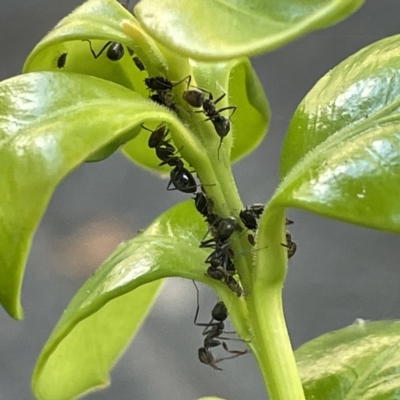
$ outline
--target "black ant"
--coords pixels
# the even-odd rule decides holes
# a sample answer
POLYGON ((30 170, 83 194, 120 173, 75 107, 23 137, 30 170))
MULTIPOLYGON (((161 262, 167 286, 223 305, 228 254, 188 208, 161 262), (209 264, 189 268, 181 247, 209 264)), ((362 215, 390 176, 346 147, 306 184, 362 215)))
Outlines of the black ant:
POLYGON ((67 53, 64 53, 60 55, 57 60, 57 67, 60 69, 65 67, 66 60, 67 56, 67 53))
MULTIPOLYGON (((88 39, 84 39, 81 41, 87 41, 89 44, 91 53, 96 60, 106 51, 106 57, 111 61, 117 61, 121 60, 125 53, 124 46, 120 43, 109 41, 103 46, 97 54, 95 52, 92 47, 91 41, 88 39)), ((132 57, 134 53, 132 49, 127 48, 128 52, 136 66, 140 71, 144 71, 145 68, 141 60, 136 56, 132 57)))
MULTIPOLYGON (((229 244, 229 239, 235 230, 237 230, 239 227, 236 221, 233 217, 228 217, 224 219, 219 219, 217 227, 213 232, 214 236, 212 239, 204 240, 200 243, 200 248, 205 248, 210 247, 215 250, 206 258, 205 263, 210 264, 207 270, 206 274, 210 277, 225 283, 230 289, 239 296, 243 295, 243 291, 239 284, 233 276, 236 272, 234 264, 232 260, 234 253, 229 244)), ((212 226, 210 228, 212 231, 212 226)))
POLYGON ((296 252, 297 248, 297 244, 292 239, 292 237, 289 231, 286 231, 286 235, 285 233, 286 239, 286 244, 282 243, 281 244, 282 246, 287 248, 287 252, 288 256, 289 259, 293 257, 296 252))
MULTIPOLYGON (((243 210, 240 211, 239 216, 241 220, 247 229, 255 231, 257 230, 258 226, 257 220, 260 218, 264 210, 264 205, 260 204, 254 204, 252 205, 247 207, 243 210)), ((285 225, 289 225, 293 224, 293 221, 292 221, 287 218, 285 220, 285 225)))
POLYGON ((169 140, 165 140, 169 132, 169 131, 165 125, 158 126, 154 131, 142 125, 142 128, 151 132, 151 134, 148 140, 148 146, 155 149, 157 157, 161 160, 160 166, 167 164, 171 166, 178 166, 183 167, 183 163, 176 155, 177 152, 173 145, 169 144, 169 140))
MULTIPOLYGON (((217 248, 227 242, 235 230, 239 230, 239 226, 236 221, 234 217, 226 217, 228 218, 221 219, 218 224, 216 229, 213 231, 214 237, 210 239, 201 242, 200 248, 211 247, 215 244, 217 248)), ((210 226, 209 231, 214 228, 210 226)), ((208 231, 206 234, 207 235, 208 231)))
POLYGON ((247 208, 245 209, 240 211, 239 216, 241 220, 247 229, 251 230, 256 231, 258 227, 257 218, 256 214, 251 210, 251 209, 247 208))
POLYGON ((150 77, 144 79, 144 82, 147 87, 150 91, 158 92, 169 91, 174 87, 174 84, 169 80, 165 78, 161 77, 150 77))
POLYGON ((112 61, 119 61, 124 55, 124 49, 122 44, 110 41, 106 42, 106 43, 97 54, 94 51, 92 47, 91 41, 88 39, 84 39, 81 41, 85 41, 89 43, 91 53, 95 59, 98 59, 103 52, 107 49, 106 54, 107 58, 112 61))
POLYGON ((228 315, 227 309, 225 305, 222 301, 217 302, 211 313, 212 317, 209 323, 198 323, 197 319, 199 311, 199 292, 197 286, 195 285, 197 292, 197 306, 194 320, 194 324, 198 326, 204 326, 205 328, 202 333, 204 337, 203 347, 198 349, 198 357, 201 362, 212 367, 213 369, 222 370, 216 364, 224 360, 235 358, 248 352, 247 349, 243 351, 229 350, 226 344, 223 340, 235 340, 233 339, 220 336, 224 333, 225 326, 224 321, 227 319, 228 315), (233 354, 232 356, 216 359, 214 357, 210 350, 210 349, 221 345, 229 353, 233 354))
POLYGON ((195 203, 195 206, 197 210, 205 219, 209 226, 214 227, 212 226, 217 226, 221 219, 218 215, 212 212, 212 200, 207 198, 203 192, 196 192, 193 198, 195 203))
POLYGON ((180 159, 176 158, 169 161, 168 164, 171 165, 171 162, 175 162, 178 164, 170 171, 170 180, 167 186, 167 190, 175 190, 170 188, 172 184, 175 189, 180 191, 184 193, 195 193, 197 189, 197 185, 195 180, 192 174, 185 168, 184 169, 183 163, 180 159))
MULTIPOLYGON (((217 110, 215 105, 227 95, 224 93, 214 101, 212 93, 204 89, 198 88, 195 90, 187 90, 183 92, 183 99, 190 105, 195 108, 203 108, 202 112, 207 116, 206 121, 211 121, 220 139, 220 143, 218 149, 218 156, 223 139, 230 131, 230 118, 236 110, 236 106, 228 106, 217 110), (223 117, 220 113, 226 110, 232 110, 229 118, 223 117), (208 93, 208 98, 205 97, 204 93, 208 93)), ((189 89, 191 78, 190 75, 187 80, 187 89, 189 89)))
MULTIPOLYGON (((96 54, 92 47, 91 41, 88 39, 83 39, 83 41, 87 41, 89 44, 91 53, 95 59, 98 59, 105 50, 107 58, 111 61, 117 61, 121 60, 125 53, 123 45, 120 43, 110 41, 106 42, 99 52, 96 54)), ((144 65, 138 57, 133 57, 132 59, 138 69, 141 71, 145 70, 144 65)), ((127 10, 129 6, 129 0, 126 4, 119 4, 127 10)), ((133 50, 127 47, 128 53, 132 57, 134 53, 133 50)))
POLYGON ((257 221, 261 216, 264 210, 264 206, 265 205, 257 203, 247 207, 243 210, 240 211, 239 216, 241 220, 247 229, 251 230, 256 231, 258 227, 258 223, 257 221))
POLYGON ((198 212, 206 218, 209 214, 210 212, 209 207, 209 203, 207 198, 203 192, 196 192, 193 198, 194 200, 195 206, 198 212))
POLYGON ((144 83, 151 92, 157 92, 150 95, 150 98, 156 103, 164 106, 178 114, 178 110, 176 106, 172 96, 171 91, 173 87, 188 79, 188 77, 176 82, 172 82, 164 77, 158 76, 156 77, 149 77, 144 79, 144 83))
POLYGON ((148 140, 148 146, 151 148, 156 148, 161 145, 169 142, 164 139, 168 136, 169 131, 165 125, 160 125, 154 130, 152 130, 148 128, 143 125, 141 125, 142 128, 150 132, 151 132, 151 134, 148 140))
POLYGON ((165 139, 169 132, 169 130, 163 125, 157 127, 154 131, 142 125, 142 128, 151 132, 148 142, 149 147, 155 149, 157 157, 161 160, 160 166, 167 164, 170 166, 174 167, 170 173, 170 180, 167 186, 167 190, 178 190, 185 193, 195 193, 198 186, 192 174, 185 168, 182 160, 176 156, 177 150, 165 139), (170 188, 172 184, 175 188, 170 188))

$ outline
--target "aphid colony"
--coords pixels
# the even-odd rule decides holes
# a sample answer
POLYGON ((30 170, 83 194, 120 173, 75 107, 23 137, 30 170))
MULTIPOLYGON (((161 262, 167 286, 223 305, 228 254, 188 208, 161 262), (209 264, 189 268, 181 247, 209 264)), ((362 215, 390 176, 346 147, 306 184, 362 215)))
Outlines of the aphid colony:
MULTIPOLYGON (((204 218, 208 225, 208 229, 199 247, 212 250, 205 260, 206 268, 205 273, 208 277, 223 283, 238 296, 246 295, 237 279, 237 274, 234 262, 235 255, 230 243, 233 233, 242 231, 244 226, 249 233, 248 238, 251 245, 255 247, 255 239, 254 235, 258 228, 258 220, 264 210, 264 205, 254 204, 240 211, 237 217, 231 216, 224 218, 214 213, 212 200, 208 198, 202 189, 198 191, 198 185, 192 173, 185 166, 177 150, 170 142, 168 137, 169 131, 166 125, 161 124, 154 131, 142 125, 143 129, 151 132, 148 141, 149 148, 154 149, 156 155, 160 161, 159 166, 166 165, 172 167, 169 181, 167 185, 167 190, 178 190, 184 193, 193 194, 195 208, 204 218), (211 238, 205 239, 211 233, 211 238)), ((172 89, 181 82, 186 82, 187 87, 182 96, 184 101, 198 112, 203 113, 206 117, 205 121, 210 121, 220 139, 218 154, 223 140, 230 131, 230 117, 236 110, 236 106, 229 106, 217 109, 216 104, 226 96, 225 92, 214 101, 212 93, 207 90, 199 88, 191 89, 191 77, 188 76, 177 82, 172 82, 164 77, 158 76, 145 78, 144 82, 150 92, 149 98, 153 101, 166 107, 179 116, 179 111, 172 94, 172 89), (228 118, 219 113, 227 110, 233 110, 228 118)), ((194 321, 195 325, 204 327, 203 334, 203 346, 198 349, 198 357, 201 362, 217 370, 222 370, 216 365, 221 361, 234 358, 247 353, 248 351, 230 350, 224 340, 233 339, 220 336, 229 332, 224 331, 228 312, 224 303, 220 301, 216 303, 212 310, 210 323, 197 323, 199 311, 199 290, 195 284, 197 295, 197 306, 194 321), (215 358, 210 349, 221 345, 229 355, 222 358, 215 358)), ((93 49, 90 40, 86 40, 89 44, 89 49, 93 57, 97 60, 104 52, 109 61, 118 61, 124 56, 125 52, 123 44, 107 41, 97 54, 93 49)), ((280 243, 287 249, 288 259, 293 256, 297 247, 290 234, 286 230, 286 243, 280 243)), ((145 67, 140 59, 136 57, 131 49, 126 49, 138 69, 144 71, 145 67)), ((57 60, 57 68, 64 68, 68 53, 62 53, 57 60)), ((286 225, 293 223, 287 219, 286 225)))

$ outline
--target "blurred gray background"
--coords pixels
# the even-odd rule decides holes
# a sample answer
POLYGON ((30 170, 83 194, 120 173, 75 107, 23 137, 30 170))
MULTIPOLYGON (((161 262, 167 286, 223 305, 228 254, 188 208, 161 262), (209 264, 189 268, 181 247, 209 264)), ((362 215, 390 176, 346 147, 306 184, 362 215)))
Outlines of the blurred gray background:
MULTIPOLYGON (((187 198, 184 194, 165 191, 166 182, 137 168, 118 154, 101 163, 84 165, 74 172, 58 187, 35 237, 25 276, 22 300, 26 316, 22 322, 13 321, 0 309, 0 400, 31 400, 30 377, 36 358, 60 315, 77 289, 120 241, 132 237, 137 230, 146 226, 159 214, 177 202, 187 198)), ((352 324, 356 318, 375 319, 400 318, 400 249, 398 237, 337 222, 295 210, 289 210, 288 216, 296 222, 291 230, 299 250, 291 261, 284 294, 286 316, 294 348, 323 333, 352 324)), ((266 400, 263 384, 251 354, 225 363, 223 372, 216 372, 197 361, 197 349, 202 343, 201 330, 192 324, 196 304, 194 287, 191 282, 180 279, 169 279, 166 284, 152 312, 137 337, 112 371, 112 383, 108 389, 88 395, 87 399, 189 400, 208 395, 215 395, 231 400, 266 400)), ((332 28, 314 33, 272 53, 254 59, 254 65, 264 86, 272 108, 273 118, 267 138, 255 152, 233 168, 245 203, 264 202, 270 197, 276 184, 280 148, 290 116, 301 99, 321 76, 349 55, 368 44, 386 36, 398 33, 400 24, 400 0, 367 0, 363 8, 347 20, 332 28)), ((25 58, 36 42, 63 17, 80 4, 82 0, 0 0, 0 46, 1 52, 0 79, 18 74, 25 58)), ((215 298, 212 292, 202 287, 202 320, 207 319, 215 298)))

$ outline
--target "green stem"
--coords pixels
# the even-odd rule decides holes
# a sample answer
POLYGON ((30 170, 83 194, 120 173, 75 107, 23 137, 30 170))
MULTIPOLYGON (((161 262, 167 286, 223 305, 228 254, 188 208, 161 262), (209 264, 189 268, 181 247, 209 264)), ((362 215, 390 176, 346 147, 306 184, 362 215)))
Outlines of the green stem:
POLYGON ((304 400, 305 398, 285 322, 282 304, 282 289, 286 273, 287 257, 287 250, 280 244, 285 242, 283 229, 285 221, 283 208, 274 208, 270 205, 265 211, 260 223, 257 243, 260 250, 257 254, 255 268, 252 275, 253 279, 253 291, 247 296, 246 300, 249 312, 249 321, 254 337, 252 348, 260 369, 271 400, 304 400))
POLYGON ((284 318, 282 306, 281 287, 268 288, 264 296, 252 296, 252 298, 247 300, 252 329, 254 335, 251 347, 260 369, 270 400, 303 400, 305 399, 301 383, 299 377, 284 318))
MULTIPOLYGON (((232 322, 238 335, 248 343, 257 361, 271 400, 305 400, 304 395, 285 323, 282 306, 282 288, 285 277, 287 259, 286 250, 281 244, 284 240, 284 210, 269 208, 261 220, 257 244, 257 249, 253 250, 248 242, 246 232, 235 234, 230 243, 235 253, 235 266, 246 294, 227 304, 232 322)), ((239 213, 243 206, 232 174, 229 157, 232 134, 224 138, 224 143, 218 155, 219 139, 212 124, 204 121, 204 115, 200 113, 182 111, 180 115, 186 130, 172 132, 174 140, 182 155, 196 171, 207 195, 213 202, 214 212, 222 217, 233 216, 240 222, 239 213)), ((170 63, 170 79, 180 80, 184 74, 193 75, 188 65, 181 62, 179 69, 174 63, 170 63)), ((187 105, 182 99, 182 94, 185 89, 183 85, 177 87, 175 99, 183 111, 187 105)), ((220 77, 220 83, 227 87, 227 77, 220 77)))

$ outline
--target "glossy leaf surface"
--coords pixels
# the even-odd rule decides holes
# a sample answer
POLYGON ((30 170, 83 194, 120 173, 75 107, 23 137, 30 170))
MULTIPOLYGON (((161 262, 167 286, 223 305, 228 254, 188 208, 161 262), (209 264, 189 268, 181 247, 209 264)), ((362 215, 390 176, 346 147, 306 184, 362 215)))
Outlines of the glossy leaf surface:
POLYGON ((131 89, 135 88, 140 94, 147 95, 147 91, 144 86, 143 81, 145 73, 139 71, 132 60, 127 47, 134 48, 135 44, 130 37, 122 29, 120 25, 121 21, 125 20, 134 25, 138 24, 132 15, 114 0, 89 0, 64 19, 37 44, 28 57, 24 65, 23 72, 52 71, 72 72, 96 76, 100 78, 109 80, 131 89), (105 44, 110 42, 114 42, 123 44, 124 53, 121 59, 117 61, 112 61, 107 58, 107 47, 97 59, 91 54, 89 40, 90 40, 94 52, 97 56, 105 44), (63 66, 59 68, 59 57, 64 54, 65 60, 63 66))
MULTIPOLYGON (((96 387, 105 387, 108 383, 108 371, 125 348, 136 331, 151 300, 151 296, 146 296, 147 289, 150 284, 152 294, 161 278, 175 276, 201 281, 214 287, 227 304, 234 304, 241 300, 223 284, 205 276, 204 260, 208 252, 198 246, 207 226, 195 209, 192 200, 174 207, 155 220, 152 225, 136 237, 122 244, 81 288, 70 303, 45 346, 39 358, 33 377, 33 390, 39 400, 54 400, 72 398, 96 387)), ((195 296, 193 300, 195 306, 195 296)))
POLYGON ((275 0, 271 1, 249 0, 206 0, 195 2, 188 0, 141 0, 135 8, 135 13, 138 19, 147 31, 160 42, 191 58, 206 61, 218 61, 258 54, 277 48, 307 33, 333 24, 345 18, 357 9, 362 4, 362 0, 313 0, 309 1, 297 0, 275 0))
POLYGON ((344 61, 322 78, 307 95, 297 109, 291 122, 282 152, 281 171, 282 181, 275 195, 275 201, 281 205, 301 208, 322 215, 373 228, 400 233, 400 204, 398 200, 400 184, 400 62, 398 55, 398 47, 400 43, 400 36, 396 35, 372 44, 344 61))
POLYGON ((394 400, 400 397, 400 355, 399 351, 400 341, 400 321, 392 321, 369 322, 361 320, 346 328, 323 335, 303 345, 295 352, 302 381, 307 399, 352 400, 394 400))
MULTIPOLYGON (((73 72, 96 76, 119 84, 134 90, 147 98, 149 93, 143 81, 148 75, 146 71, 139 71, 128 51, 128 47, 144 54, 140 59, 146 63, 145 56, 153 51, 157 54, 155 67, 159 64, 167 71, 166 61, 161 58, 161 51, 144 32, 141 41, 134 41, 121 26, 122 21, 140 32, 140 27, 134 17, 114 0, 89 0, 64 19, 47 35, 40 42, 30 54, 24 66, 24 72, 43 71, 52 71, 73 72), (96 60, 91 52, 89 44, 85 39, 90 39, 93 50, 97 55, 109 40, 124 44, 124 55, 120 61, 110 61, 106 56, 107 48, 96 60), (63 54, 65 58, 65 64, 59 69, 58 60, 63 54), (149 41, 152 47, 146 51, 149 41)), ((269 111, 262 87, 250 63, 246 58, 225 63, 192 63, 192 74, 199 84, 213 91, 215 100, 223 93, 221 85, 227 88, 229 103, 236 106, 238 110, 233 114, 231 132, 235 137, 231 158, 232 162, 242 157, 259 144, 265 134, 269 120, 269 111)), ((147 148, 148 131, 139 136, 137 143, 125 146, 124 154, 141 166, 159 172, 168 172, 169 168, 159 166, 159 160, 152 149, 147 148)), ((183 100, 180 95, 173 93, 174 99, 185 116, 194 113, 183 100)), ((232 111, 228 110, 222 113, 228 117, 232 111)), ((159 122, 149 128, 155 128, 159 122)))
POLYGON ((56 186, 69 172, 94 154, 102 150, 104 156, 109 155, 118 148, 119 143, 132 139, 137 133, 136 127, 144 121, 165 116, 165 120, 171 119, 171 113, 133 92, 113 83, 88 76, 47 72, 22 75, 2 82, 0 88, 0 183, 2 195, 0 199, 1 220, 0 231, 0 300, 6 310, 16 318, 22 318, 22 312, 19 302, 23 271, 33 234, 56 186))

